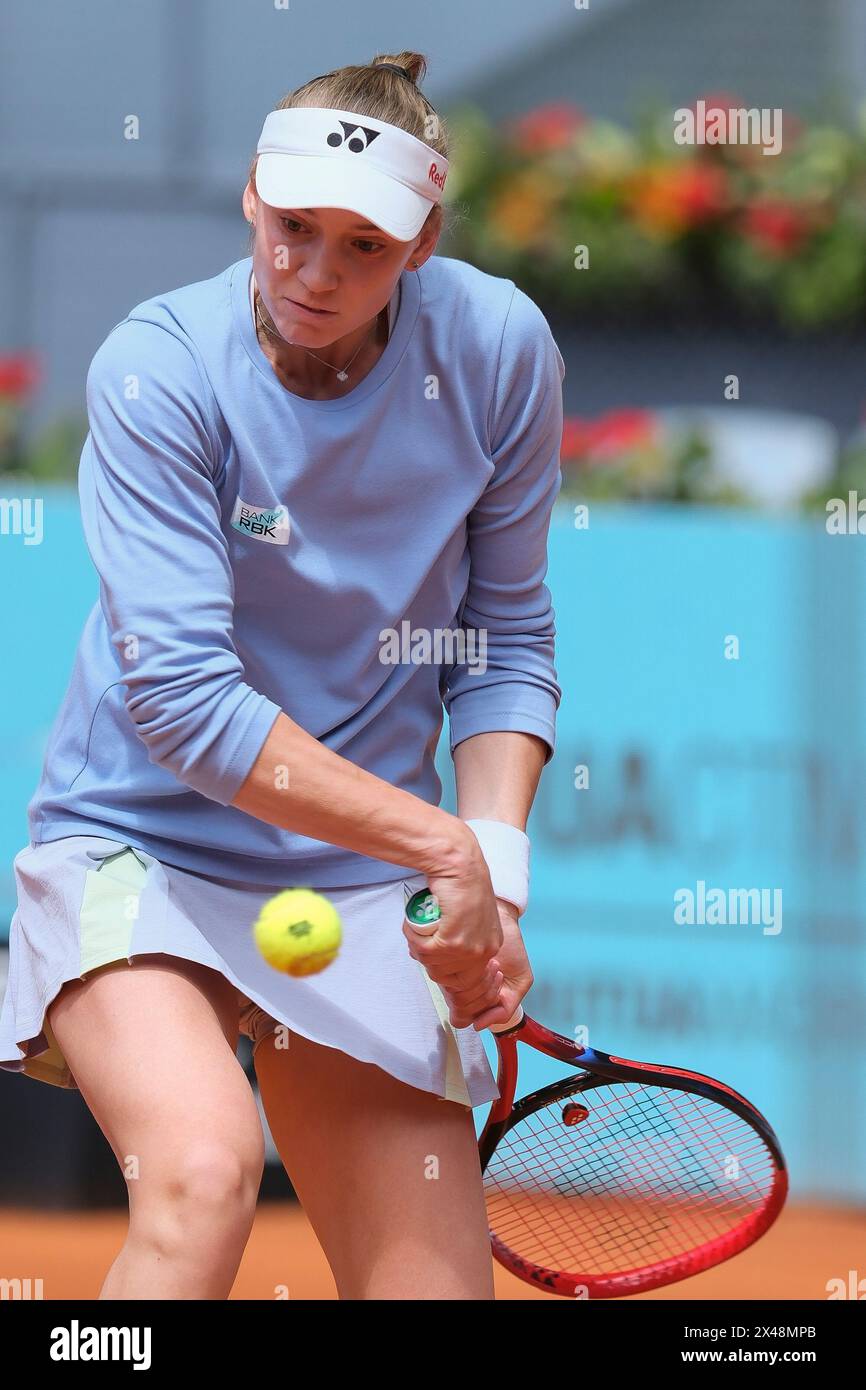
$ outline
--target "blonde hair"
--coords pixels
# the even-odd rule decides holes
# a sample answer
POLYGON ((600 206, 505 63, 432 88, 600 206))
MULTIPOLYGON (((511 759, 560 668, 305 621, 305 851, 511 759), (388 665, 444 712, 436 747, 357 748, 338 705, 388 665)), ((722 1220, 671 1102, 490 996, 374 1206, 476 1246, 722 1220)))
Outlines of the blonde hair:
MULTIPOLYGON (((428 69, 425 57, 417 52, 405 52, 395 55, 378 55, 368 64, 347 66, 312 79, 282 98, 274 109, 280 110, 312 106, 353 111, 397 126, 421 140, 446 159, 450 158, 450 137, 444 121, 430 104, 417 85, 428 69), (409 79, 381 65, 392 63, 408 70, 409 79)), ((442 231, 448 231, 454 218, 452 210, 440 203, 431 208, 424 227, 442 218, 442 231)), ((256 154, 250 164, 249 180, 255 190, 256 154)), ((250 231, 249 249, 254 246, 255 228, 250 231)))

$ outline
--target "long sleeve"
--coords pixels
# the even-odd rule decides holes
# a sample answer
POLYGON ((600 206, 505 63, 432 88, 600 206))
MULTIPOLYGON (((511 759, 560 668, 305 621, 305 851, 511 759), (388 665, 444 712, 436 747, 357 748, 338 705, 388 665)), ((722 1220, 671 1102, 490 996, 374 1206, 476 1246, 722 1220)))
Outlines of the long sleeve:
POLYGON ((555 748, 555 715, 562 696, 554 665, 555 615, 544 579, 547 569, 547 540, 552 509, 561 485, 560 457, 563 417, 561 384, 565 373, 563 360, 542 311, 516 286, 503 329, 499 364, 491 407, 491 455, 495 470, 467 520, 470 567, 467 593, 458 626, 487 631, 486 671, 475 672, 471 663, 455 664, 447 674, 442 700, 449 715, 451 751, 464 739, 482 732, 512 730, 536 734, 548 743, 547 763, 555 748))
POLYGON ((100 600, 123 687, 125 707, 150 760, 210 799, 228 806, 253 764, 281 707, 245 683, 243 665, 233 644, 233 579, 214 478, 217 443, 208 410, 209 388, 193 354, 181 338, 151 321, 127 319, 111 332, 94 357, 87 378, 88 434, 80 461, 79 490, 85 539, 100 580, 100 600))

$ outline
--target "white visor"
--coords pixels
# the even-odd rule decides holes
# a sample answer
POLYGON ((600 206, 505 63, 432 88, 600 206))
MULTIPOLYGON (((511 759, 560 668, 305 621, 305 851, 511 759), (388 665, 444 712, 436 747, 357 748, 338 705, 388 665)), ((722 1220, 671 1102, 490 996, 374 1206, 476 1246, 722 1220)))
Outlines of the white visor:
POLYGON ((256 189, 267 205, 285 208, 337 207, 355 212, 397 240, 408 241, 418 235, 432 207, 441 200, 450 161, 406 131, 372 117, 333 108, 301 107, 271 112, 266 117, 257 148, 256 189))

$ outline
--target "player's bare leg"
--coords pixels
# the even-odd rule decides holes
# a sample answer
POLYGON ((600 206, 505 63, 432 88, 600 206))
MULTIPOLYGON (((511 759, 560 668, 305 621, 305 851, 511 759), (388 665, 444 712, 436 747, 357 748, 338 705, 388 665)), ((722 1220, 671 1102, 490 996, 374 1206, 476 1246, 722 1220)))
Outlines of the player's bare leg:
POLYGON ((264 1137, 252 1090, 234 1051, 238 1036, 237 989, 217 971, 170 956, 153 954, 109 965, 65 986, 49 1008, 49 1023, 88 1105, 111 1146, 128 1182, 130 1222, 126 1240, 108 1274, 100 1294, 101 1299, 226 1299, 231 1289, 252 1225, 264 1161, 264 1137))
POLYGON ((275 1034, 266 1035, 256 1046, 254 1057, 262 1100, 276 1147, 330 1264, 341 1300, 494 1299, 492 1260, 472 1110, 399 1081, 384 1070, 292 1032, 288 1047, 275 1046, 275 1034))

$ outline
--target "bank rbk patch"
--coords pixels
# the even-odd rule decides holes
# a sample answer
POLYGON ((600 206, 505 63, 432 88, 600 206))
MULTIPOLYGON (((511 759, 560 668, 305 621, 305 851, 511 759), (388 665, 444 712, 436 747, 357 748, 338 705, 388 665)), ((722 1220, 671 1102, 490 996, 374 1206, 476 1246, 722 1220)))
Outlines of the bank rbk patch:
POLYGON ((290 521, 287 509, 284 505, 266 508, 257 507, 244 502, 238 495, 234 508, 231 520, 232 527, 242 533, 258 540, 273 544, 288 545, 290 531, 290 521))

